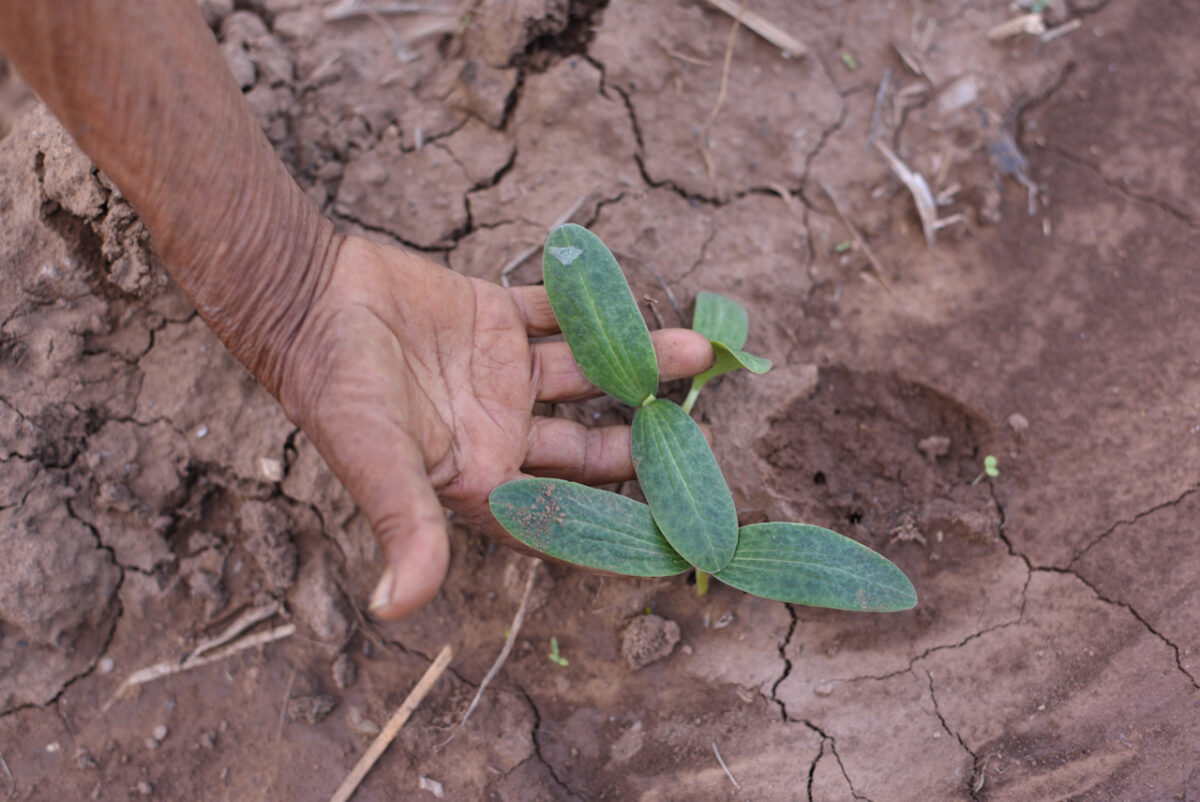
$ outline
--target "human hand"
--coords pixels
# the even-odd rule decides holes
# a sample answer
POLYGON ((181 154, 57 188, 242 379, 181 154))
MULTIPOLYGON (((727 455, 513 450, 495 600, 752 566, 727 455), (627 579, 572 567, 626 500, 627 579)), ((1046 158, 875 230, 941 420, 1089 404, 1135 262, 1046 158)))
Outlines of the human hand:
MULTIPOLYGON (((414 254, 352 237, 342 241, 330 273, 308 311, 280 366, 278 395, 290 417, 303 428, 358 503, 381 544, 387 565, 370 605, 380 618, 398 618, 415 610, 435 594, 447 571, 449 551, 442 505, 461 515, 470 525, 511 546, 525 550, 494 521, 487 504, 489 492, 504 481, 531 474, 600 484, 633 478, 628 426, 589 428, 570 420, 532 416, 533 403, 581 400, 599 394, 578 369, 565 342, 529 343, 529 338, 557 333, 558 328, 543 287, 508 288, 455 273, 414 254)), ((712 350, 704 336, 682 328, 653 332, 662 377, 666 380, 694 375, 712 364, 712 350)))

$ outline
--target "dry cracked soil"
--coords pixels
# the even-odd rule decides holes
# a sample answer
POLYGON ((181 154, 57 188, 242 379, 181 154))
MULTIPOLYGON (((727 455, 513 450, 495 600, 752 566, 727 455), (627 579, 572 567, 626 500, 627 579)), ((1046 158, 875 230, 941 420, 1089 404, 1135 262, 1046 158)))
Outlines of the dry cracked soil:
MULTIPOLYGON (((500 649, 531 565, 454 522, 450 579, 426 610, 383 626, 361 614, 379 567, 369 531, 309 443, 217 341, 167 278, 134 211, 4 66, 0 73, 0 794, 15 799, 326 799, 445 641, 456 648, 452 665, 360 789, 355 799, 554 800, 1200 800, 1200 326, 1196 255, 1200 250, 1200 19, 1185 1, 1051 0, 1042 13, 1055 35, 988 40, 988 31, 1015 13, 1008 2, 755 0, 752 9, 802 39, 808 55, 791 59, 744 27, 730 40, 731 18, 696 0, 479 0, 468 17, 435 0, 419 15, 331 14, 308 0, 204 0, 201 6, 246 96, 294 177, 340 228, 419 249, 463 274, 524 284, 540 280, 536 249, 556 219, 591 225, 616 251, 653 326, 685 323, 696 292, 733 295, 751 311, 750 348, 776 361, 768 377, 727 376, 699 404, 744 520, 804 520, 832 527, 883 552, 913 577, 921 602, 912 612, 874 616, 784 606, 717 586, 700 598, 685 577, 642 582, 541 567, 517 645, 462 734, 438 750, 500 649), (293 625, 295 634, 114 695, 134 670, 183 657, 248 611, 266 608, 265 633, 293 625), (913 199, 872 143, 881 143, 926 179, 946 223, 927 244, 913 199), (987 454, 998 457, 999 476, 977 481, 987 454), (552 636, 568 665, 547 659, 552 636)), ((598 400, 553 413, 616 422, 623 410, 598 400)))

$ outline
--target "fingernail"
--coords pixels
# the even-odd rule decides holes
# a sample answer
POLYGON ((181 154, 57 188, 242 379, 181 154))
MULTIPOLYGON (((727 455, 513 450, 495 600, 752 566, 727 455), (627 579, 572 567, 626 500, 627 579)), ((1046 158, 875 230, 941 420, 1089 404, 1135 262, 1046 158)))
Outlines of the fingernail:
POLYGON ((390 604, 392 599, 393 587, 395 580, 395 573, 392 567, 388 566, 383 573, 378 584, 373 592, 369 606, 369 612, 376 612, 390 604))

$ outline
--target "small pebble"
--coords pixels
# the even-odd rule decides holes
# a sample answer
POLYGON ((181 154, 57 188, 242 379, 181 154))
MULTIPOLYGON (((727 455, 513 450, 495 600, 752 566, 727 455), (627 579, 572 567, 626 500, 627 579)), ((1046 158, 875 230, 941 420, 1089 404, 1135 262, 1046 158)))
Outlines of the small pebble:
POLYGON ((197 438, 203 438, 207 436, 208 432, 208 426, 201 426, 197 428, 195 433, 197 438))
POLYGON ((347 654, 343 652, 333 661, 331 668, 332 676, 335 683, 339 689, 344 689, 353 685, 356 680, 357 670, 356 664, 353 661, 347 654))
POLYGON ((379 725, 365 716, 361 710, 357 707, 351 706, 347 712, 347 720, 352 730, 357 734, 370 737, 377 735, 380 731, 379 725))
POLYGON ((82 770, 88 770, 97 768, 97 763, 85 747, 77 747, 76 752, 76 763, 78 768, 82 770))
POLYGON ((287 703, 287 712, 290 718, 297 721, 304 721, 310 724, 316 724, 326 717, 336 705, 336 701, 333 697, 322 694, 294 697, 287 703))
POLYGON ((1007 424, 1012 431, 1016 433, 1021 433, 1028 429, 1030 424, 1026 417, 1018 413, 1012 413, 1007 419, 1007 424))
POLYGON ((832 683, 822 683, 814 688, 813 693, 820 697, 828 697, 833 693, 834 687, 832 683))
POLYGON ((152 734, 155 739, 161 742, 165 739, 168 733, 168 727, 164 724, 159 723, 153 730, 152 734))
POLYGON ((202 732, 199 738, 199 744, 202 748, 211 749, 215 747, 216 739, 216 733, 207 730, 202 732))
POLYGON ((115 668, 115 661, 110 657, 107 656, 100 659, 97 666, 98 671, 103 674, 108 674, 115 668))
POLYGON ((148 782, 143 780, 137 784, 136 789, 139 794, 143 796, 150 796, 153 792, 153 786, 148 782))
POLYGON ((45 750, 47 753, 54 754, 60 751, 60 747, 59 743, 55 742, 51 742, 45 746, 45 750))
POLYGON ((160 746, 160 742, 156 739, 152 737, 147 737, 144 742, 147 748, 151 750, 156 750, 160 746))
POLYGON ((444 794, 444 786, 438 781, 422 775, 419 779, 419 789, 426 790, 433 794, 437 798, 443 798, 444 794))
POLYGON ((258 460, 259 471, 263 478, 270 482, 281 482, 284 478, 284 469, 283 462, 279 459, 264 457, 260 457, 258 460))
POLYGON ((935 435, 924 438, 918 442, 918 450, 922 452, 929 460, 934 461, 949 454, 951 447, 951 441, 949 437, 935 435))

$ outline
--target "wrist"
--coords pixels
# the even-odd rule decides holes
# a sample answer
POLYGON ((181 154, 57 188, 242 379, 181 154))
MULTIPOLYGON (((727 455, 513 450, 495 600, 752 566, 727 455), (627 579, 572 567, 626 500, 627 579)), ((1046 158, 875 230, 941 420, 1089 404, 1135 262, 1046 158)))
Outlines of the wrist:
POLYGON ((274 396, 282 399, 284 376, 296 341, 330 277, 343 239, 286 175, 279 180, 253 184, 260 192, 247 192, 244 209, 229 209, 226 233, 199 244, 169 237, 163 256, 172 275, 219 338, 274 396))

